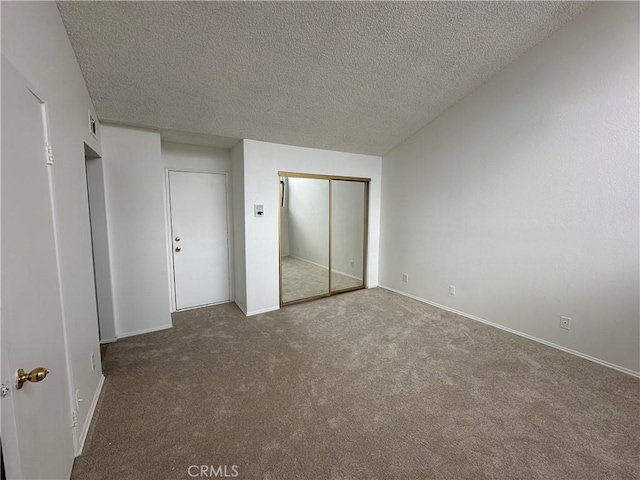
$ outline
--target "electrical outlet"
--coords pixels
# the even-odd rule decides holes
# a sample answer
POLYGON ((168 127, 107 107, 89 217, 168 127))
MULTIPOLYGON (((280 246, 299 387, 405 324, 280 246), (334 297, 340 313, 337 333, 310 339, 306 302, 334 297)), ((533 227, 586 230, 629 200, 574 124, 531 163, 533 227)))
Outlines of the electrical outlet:
POLYGON ((456 287, 452 285, 450 285, 449 288, 449 294, 455 296, 456 294, 456 287))
POLYGON ((402 280, 404 283, 408 283, 409 279, 409 278, 408 274, 403 274, 402 276, 402 280))
POLYGON ((571 324, 571 318, 561 316, 560 319, 560 328, 568 330, 570 330, 571 324))
POLYGON ((95 371, 95 353, 93 352, 92 351, 90 361, 91 367, 91 371, 95 371))

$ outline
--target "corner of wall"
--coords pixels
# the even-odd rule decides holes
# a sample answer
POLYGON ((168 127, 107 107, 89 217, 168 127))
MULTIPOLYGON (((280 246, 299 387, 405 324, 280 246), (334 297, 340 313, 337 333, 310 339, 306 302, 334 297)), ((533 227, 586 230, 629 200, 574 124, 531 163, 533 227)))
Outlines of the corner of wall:
POLYGON ((244 140, 242 140, 231 149, 231 174, 232 208, 233 248, 234 268, 234 298, 235 302, 246 315, 246 296, 247 292, 246 283, 246 250, 245 227, 245 217, 244 213, 245 207, 244 173, 244 140))

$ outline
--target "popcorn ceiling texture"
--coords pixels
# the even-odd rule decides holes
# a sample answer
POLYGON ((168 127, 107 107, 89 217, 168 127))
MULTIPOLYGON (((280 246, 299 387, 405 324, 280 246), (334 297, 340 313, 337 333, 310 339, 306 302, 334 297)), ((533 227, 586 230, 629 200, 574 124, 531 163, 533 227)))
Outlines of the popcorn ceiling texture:
POLYGON ((589 3, 577 2, 235 2, 57 2, 100 120, 166 129, 378 155, 384 154, 583 10, 589 3))

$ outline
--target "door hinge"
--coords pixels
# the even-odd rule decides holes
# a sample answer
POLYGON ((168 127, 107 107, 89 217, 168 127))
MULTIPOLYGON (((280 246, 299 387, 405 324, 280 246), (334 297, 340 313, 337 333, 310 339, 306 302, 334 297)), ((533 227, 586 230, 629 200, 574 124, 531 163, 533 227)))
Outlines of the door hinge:
POLYGON ((75 409, 74 408, 71 412, 72 427, 77 427, 78 423, 77 414, 77 410, 75 409))
POLYGON ((46 161, 47 165, 51 165, 54 163, 53 148, 51 145, 47 144, 46 147, 46 161))
POLYGON ((9 382, 2 381, 0 384, 0 398, 5 398, 9 396, 11 390, 9 382))

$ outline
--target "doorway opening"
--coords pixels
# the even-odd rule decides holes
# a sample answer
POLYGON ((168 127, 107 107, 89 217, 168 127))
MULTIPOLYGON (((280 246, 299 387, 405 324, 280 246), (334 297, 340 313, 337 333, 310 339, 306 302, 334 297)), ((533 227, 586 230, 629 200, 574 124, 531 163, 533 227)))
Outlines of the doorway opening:
POLYGON ((104 181, 103 160, 92 148, 85 143, 84 147, 85 153, 85 163, 92 249, 94 278, 98 316, 99 335, 100 343, 104 344, 116 341, 116 335, 111 282, 105 192, 104 181))

